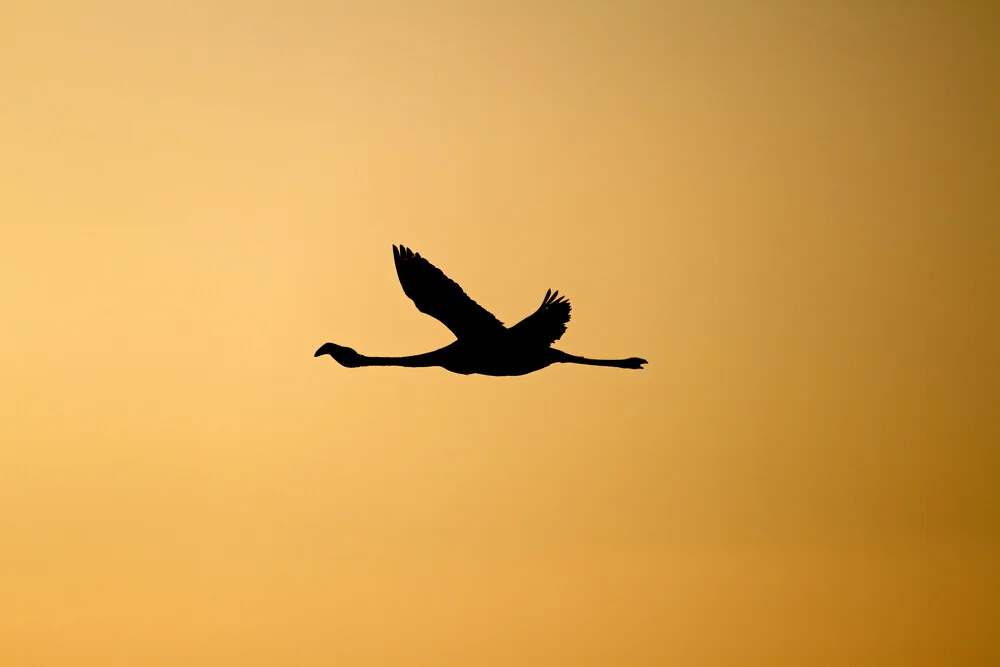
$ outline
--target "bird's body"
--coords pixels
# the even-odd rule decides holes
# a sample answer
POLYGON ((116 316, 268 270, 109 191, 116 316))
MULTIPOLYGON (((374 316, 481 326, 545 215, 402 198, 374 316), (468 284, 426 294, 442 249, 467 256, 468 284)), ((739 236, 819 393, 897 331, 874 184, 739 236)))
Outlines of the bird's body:
POLYGON ((571 363, 639 369, 647 362, 639 358, 608 360, 591 359, 568 354, 550 346, 563 334, 570 317, 570 303, 564 298, 548 290, 540 308, 513 327, 506 327, 494 316, 468 297, 461 288, 425 259, 402 246, 393 248, 397 273, 404 291, 414 302, 419 310, 434 317, 450 328, 457 338, 453 343, 435 351, 404 357, 371 357, 360 354, 350 348, 330 343, 322 345, 314 356, 328 354, 345 367, 376 366, 428 367, 437 366, 458 374, 479 374, 491 376, 520 376, 542 369, 554 363, 571 363))
POLYGON ((544 368, 557 361, 558 351, 548 346, 536 346, 520 345, 505 336, 500 336, 491 344, 466 343, 462 341, 456 341, 442 350, 444 358, 443 367, 452 372, 462 374, 479 374, 491 376, 521 376, 544 368))

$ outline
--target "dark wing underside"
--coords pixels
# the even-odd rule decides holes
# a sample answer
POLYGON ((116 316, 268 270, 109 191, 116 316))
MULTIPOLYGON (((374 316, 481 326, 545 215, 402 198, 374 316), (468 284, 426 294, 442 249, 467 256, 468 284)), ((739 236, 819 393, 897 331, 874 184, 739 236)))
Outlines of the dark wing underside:
POLYGON ((415 304, 418 310, 437 319, 450 329, 458 339, 478 338, 493 335, 504 330, 504 326, 497 318, 466 295, 462 288, 424 258, 401 245, 397 248, 394 244, 393 250, 396 269, 403 291, 415 304))
POLYGON ((548 290, 540 307, 533 313, 509 329, 511 334, 526 343, 542 345, 550 345, 559 339, 566 330, 566 326, 570 319, 571 306, 566 297, 559 297, 558 291, 548 290))

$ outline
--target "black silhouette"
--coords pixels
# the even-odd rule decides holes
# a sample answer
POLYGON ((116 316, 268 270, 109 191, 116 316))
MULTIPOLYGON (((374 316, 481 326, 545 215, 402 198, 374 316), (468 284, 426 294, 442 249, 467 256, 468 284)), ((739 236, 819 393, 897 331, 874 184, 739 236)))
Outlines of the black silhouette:
POLYGON ((540 308, 513 327, 507 328, 494 316, 466 295, 459 285, 422 257, 401 245, 393 248, 396 269, 404 293, 413 300, 418 310, 439 320, 454 333, 457 339, 448 346, 427 353, 403 357, 370 357, 362 355, 350 348, 327 342, 319 348, 313 356, 328 354, 343 366, 351 368, 365 366, 442 367, 454 373, 499 376, 520 376, 539 370, 555 363, 571 363, 632 369, 641 369, 646 360, 635 357, 617 360, 593 359, 572 355, 550 347, 565 332, 571 309, 569 301, 548 289, 540 308))

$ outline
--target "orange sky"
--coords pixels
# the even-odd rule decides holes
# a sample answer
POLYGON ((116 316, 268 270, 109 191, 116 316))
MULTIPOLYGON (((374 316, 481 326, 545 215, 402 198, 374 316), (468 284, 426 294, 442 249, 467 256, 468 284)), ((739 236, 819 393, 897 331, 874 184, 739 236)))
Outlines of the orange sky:
POLYGON ((0 664, 17 666, 512 665, 967 665, 1000 662, 1000 467, 997 185, 1000 181, 998 14, 942 2, 275 2, 8 2, 0 13, 0 622, 0 664), (573 299, 573 321, 558 346, 577 355, 648 358, 644 372, 559 365, 523 378, 460 377, 438 369, 346 369, 311 353, 328 339, 372 355, 414 354, 450 343, 450 333, 403 296, 392 265, 391 244, 413 246, 509 325, 534 310, 550 286, 573 299))

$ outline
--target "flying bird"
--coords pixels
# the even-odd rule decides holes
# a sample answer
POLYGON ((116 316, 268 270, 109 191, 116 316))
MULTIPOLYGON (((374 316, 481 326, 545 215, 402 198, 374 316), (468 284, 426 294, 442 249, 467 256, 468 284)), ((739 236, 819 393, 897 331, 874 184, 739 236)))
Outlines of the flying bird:
POLYGON ((469 297, 461 287, 419 254, 406 247, 393 245, 393 252, 396 270, 404 293, 413 301, 418 310, 439 320, 455 335, 456 340, 445 347, 426 353, 401 357, 372 357, 359 354, 354 349, 327 342, 314 353, 315 358, 327 354, 347 368, 368 366, 439 367, 458 374, 479 374, 493 376, 520 376, 545 368, 554 363, 570 363, 640 370, 647 360, 636 357, 625 359, 594 359, 573 355, 551 347, 565 332, 571 309, 569 301, 548 289, 539 309, 508 329, 492 314, 469 297))

